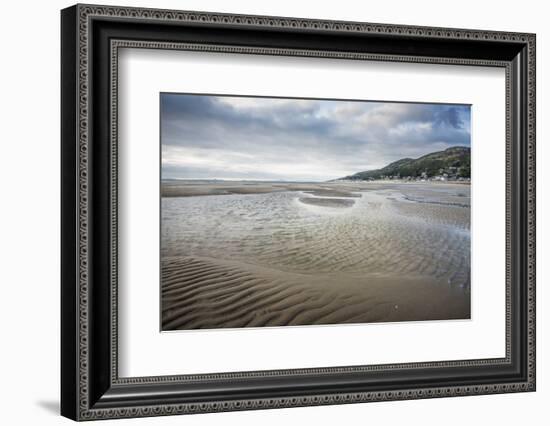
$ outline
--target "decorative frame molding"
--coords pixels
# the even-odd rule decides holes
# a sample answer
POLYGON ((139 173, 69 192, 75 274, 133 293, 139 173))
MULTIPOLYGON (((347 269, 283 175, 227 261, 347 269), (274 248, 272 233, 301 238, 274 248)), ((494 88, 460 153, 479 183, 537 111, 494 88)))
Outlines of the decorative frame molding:
POLYGON ((535 390, 535 36, 531 34, 301 19, 83 5, 77 5, 62 11, 62 328, 62 414, 76 420, 176 414, 468 395, 535 390), (495 359, 251 372, 201 375, 119 378, 117 363, 118 330, 117 325, 117 127, 118 49, 125 47, 206 51, 281 56, 307 56, 342 59, 452 64, 503 67, 506 71, 506 357, 495 359), (512 379, 491 380, 483 378, 466 385, 441 384, 421 387, 398 377, 409 371, 465 371, 502 367, 512 379), (291 40, 309 32, 323 35, 339 49, 289 46, 291 40), (285 35, 271 47, 246 45, 247 30, 285 35), (237 34, 238 44, 213 43, 201 34, 204 29, 213 27, 237 34), (398 384, 377 389, 374 383, 360 384, 364 377, 382 372, 395 375, 398 384), (409 46, 420 45, 418 56, 388 51, 389 41, 409 46), (224 393, 223 386, 234 379, 251 381, 250 387, 234 394, 224 393), (312 378, 320 382, 313 391, 295 389, 304 378, 312 378), (159 33, 168 28, 189 29, 188 40, 175 39, 174 32, 159 33), (336 391, 329 384, 336 375, 340 378, 349 376, 349 384, 336 391), (366 51, 353 50, 355 37, 373 41, 366 51), (439 46, 455 46, 454 56, 435 55, 439 46), (159 34, 158 41, 137 38, 139 31, 159 34), (271 383, 279 377, 289 382, 282 392, 271 383), (334 36, 349 35, 349 49, 339 43, 334 36), (139 23, 141 30, 126 32, 124 24, 139 23), (165 390, 183 389, 177 397, 166 397, 165 390), (254 397, 255 392, 269 393, 269 397, 254 397), (185 386, 200 388, 193 395, 185 386), (109 257, 101 258, 100 247, 109 257))

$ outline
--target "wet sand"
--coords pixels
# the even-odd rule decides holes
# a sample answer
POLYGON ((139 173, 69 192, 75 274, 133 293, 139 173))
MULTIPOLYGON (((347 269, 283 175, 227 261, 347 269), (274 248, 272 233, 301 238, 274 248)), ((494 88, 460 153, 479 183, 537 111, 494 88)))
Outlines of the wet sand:
POLYGON ((316 196, 335 197, 359 197, 360 195, 355 192, 367 185, 363 183, 351 184, 340 182, 318 183, 266 183, 262 182, 254 183, 248 183, 225 181, 216 182, 186 181, 166 181, 161 187, 161 193, 162 197, 185 197, 203 195, 256 194, 289 191, 302 191, 316 196))
POLYGON ((206 183, 187 182, 163 186, 161 262, 162 290, 162 329, 166 330, 358 323, 454 319, 470 318, 470 232, 469 185, 434 183, 417 184, 368 182, 353 183, 337 182, 318 184, 238 184, 234 182, 206 183))
POLYGON ((343 208, 352 207, 356 201, 350 199, 330 198, 311 198, 299 198, 298 200, 302 203, 307 204, 324 207, 343 208))
POLYGON ((191 258, 179 257, 163 259, 163 329, 229 328, 321 324, 333 324, 454 319, 460 319, 469 316, 469 294, 452 287, 439 285, 436 279, 426 277, 404 276, 398 280, 391 276, 362 274, 355 276, 332 274, 319 275, 290 273, 238 262, 231 262, 206 258, 191 258))

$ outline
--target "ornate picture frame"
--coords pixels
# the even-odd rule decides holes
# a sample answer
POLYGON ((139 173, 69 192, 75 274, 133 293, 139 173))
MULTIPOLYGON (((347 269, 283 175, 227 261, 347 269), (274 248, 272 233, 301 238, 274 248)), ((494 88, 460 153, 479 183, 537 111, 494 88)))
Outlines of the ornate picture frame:
POLYGON ((62 91, 61 151, 62 179, 61 385, 61 414, 74 420, 85 420, 257 409, 531 391, 535 390, 535 34, 347 22, 87 5, 77 5, 61 11, 62 91), (506 236, 506 356, 499 358, 347 366, 142 377, 119 377, 118 334, 118 174, 117 125, 118 55, 120 48, 180 50, 357 60, 498 67, 506 72, 506 228, 502 231, 506 236))

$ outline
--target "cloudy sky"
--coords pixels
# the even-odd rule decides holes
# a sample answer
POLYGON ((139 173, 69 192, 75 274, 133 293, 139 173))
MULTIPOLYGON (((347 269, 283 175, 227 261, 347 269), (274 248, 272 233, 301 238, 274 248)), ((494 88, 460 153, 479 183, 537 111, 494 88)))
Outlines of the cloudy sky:
POLYGON ((162 178, 167 179, 177 178, 184 179, 285 180, 290 181, 323 181, 382 167, 393 161, 407 157, 414 158, 453 146, 470 146, 470 107, 462 105, 397 103, 381 102, 306 100, 267 98, 174 94, 162 93, 161 100, 162 178))

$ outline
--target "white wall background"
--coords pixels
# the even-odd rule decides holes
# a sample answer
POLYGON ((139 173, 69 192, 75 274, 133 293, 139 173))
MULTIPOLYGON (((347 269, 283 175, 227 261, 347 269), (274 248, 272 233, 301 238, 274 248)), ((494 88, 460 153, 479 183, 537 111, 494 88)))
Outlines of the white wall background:
MULTIPOLYGON (((0 328, 0 396, 2 425, 37 424, 43 425, 69 424, 68 420, 58 416, 59 392, 59 125, 59 10, 73 3, 65 1, 52 0, 47 2, 31 1, 11 2, 2 5, 0 85, 0 183, 2 202, 0 206, 0 328)), ((544 162, 550 159, 550 149, 547 143, 550 127, 545 119, 550 113, 548 82, 550 71, 550 34, 544 2, 537 0, 511 1, 507 0, 493 1, 464 0, 456 3, 433 0, 366 2, 340 0, 331 2, 286 0, 253 1, 249 0, 150 0, 114 1, 103 0, 102 4, 111 4, 195 10, 437 26, 533 32, 537 33, 538 179, 538 292, 538 389, 536 393, 347 405, 148 419, 108 421, 101 424, 175 424, 200 425, 315 424, 320 425, 366 423, 374 424, 445 425, 466 425, 487 422, 500 425, 547 424, 550 395, 550 291, 546 288, 550 278, 550 227, 546 218, 550 217, 550 171, 544 162)))

